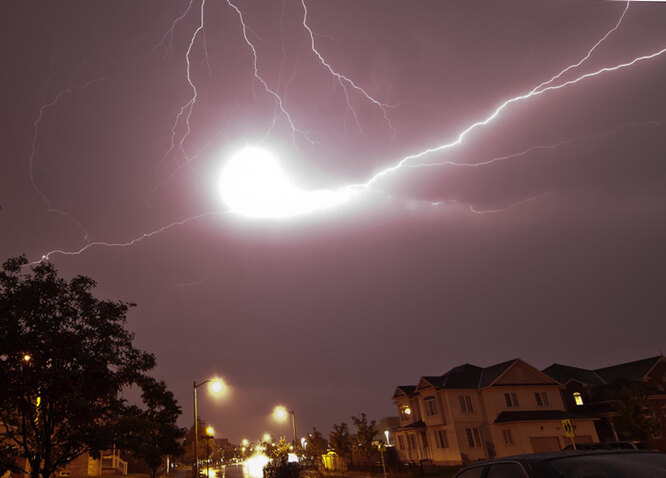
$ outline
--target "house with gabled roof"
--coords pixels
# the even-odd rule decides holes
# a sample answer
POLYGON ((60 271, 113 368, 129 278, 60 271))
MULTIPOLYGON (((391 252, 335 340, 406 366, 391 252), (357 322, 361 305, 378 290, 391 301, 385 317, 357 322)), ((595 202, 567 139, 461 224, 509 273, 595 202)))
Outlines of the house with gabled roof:
POLYGON ((569 412, 565 407, 560 392, 560 383, 522 360, 515 359, 487 367, 466 364, 455 367, 440 376, 422 376, 414 386, 398 386, 392 398, 399 411, 400 427, 393 430, 397 452, 402 461, 429 461, 436 464, 451 465, 498 456, 562 449, 567 443, 563 435, 561 420, 570 419, 576 428, 579 441, 597 441, 593 418, 569 412))
POLYGON ((648 404, 658 416, 662 416, 662 431, 652 438, 651 445, 662 451, 666 451, 666 418, 663 413, 666 408, 666 357, 660 355, 592 370, 554 363, 542 371, 560 383, 563 400, 568 410, 594 415, 600 419, 596 423, 598 435, 602 441, 617 441, 626 437, 619 436, 613 424, 613 418, 617 413, 614 406, 615 395, 623 387, 629 385, 639 388, 641 392, 647 396, 648 404))

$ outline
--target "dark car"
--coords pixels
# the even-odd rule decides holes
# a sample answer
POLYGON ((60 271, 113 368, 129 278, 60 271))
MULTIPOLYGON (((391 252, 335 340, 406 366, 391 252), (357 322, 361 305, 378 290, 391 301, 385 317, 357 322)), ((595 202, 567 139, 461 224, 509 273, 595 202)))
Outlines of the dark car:
POLYGON ((546 453, 539 453, 494 459, 476 463, 465 467, 456 474, 454 478, 666 478, 666 454, 634 450, 597 450, 585 451, 577 450, 546 453))
MULTIPOLYGON (((576 444, 576 450, 597 450, 608 449, 635 450, 641 450, 656 451, 656 450, 639 441, 620 441, 616 442, 591 442, 576 444)), ((574 449, 572 445, 567 445, 563 450, 572 450, 574 449)))

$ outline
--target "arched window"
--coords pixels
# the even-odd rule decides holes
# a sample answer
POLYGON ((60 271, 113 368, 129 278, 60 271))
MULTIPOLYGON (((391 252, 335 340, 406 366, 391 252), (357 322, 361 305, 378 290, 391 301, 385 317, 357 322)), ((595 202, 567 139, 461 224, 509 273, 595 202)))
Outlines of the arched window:
POLYGON ((573 395, 574 400, 576 405, 583 405, 583 400, 580 392, 574 392, 573 395))

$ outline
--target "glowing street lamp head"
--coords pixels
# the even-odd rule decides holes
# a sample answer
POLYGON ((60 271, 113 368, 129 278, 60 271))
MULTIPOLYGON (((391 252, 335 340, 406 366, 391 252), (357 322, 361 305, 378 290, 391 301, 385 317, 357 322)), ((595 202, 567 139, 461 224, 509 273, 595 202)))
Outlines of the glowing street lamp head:
POLYGON ((273 413, 274 417, 278 420, 282 421, 286 420, 287 417, 289 412, 287 410, 284 406, 276 406, 273 413))
POLYGON ((243 447, 247 447, 249 444, 249 440, 247 438, 243 438, 241 442, 241 443, 243 447))
POLYGON ((270 444, 271 438, 270 434, 266 433, 263 436, 263 441, 270 444))
POLYGON ((224 382, 220 379, 219 378, 215 378, 210 381, 209 387, 209 391, 213 394, 219 394, 224 390, 225 386, 224 382))
POLYGON ((27 363, 28 362, 32 359, 31 355, 27 354, 24 354, 23 359, 23 361, 27 363))
POLYGON ((212 426, 208 426, 206 429, 206 434, 209 438, 210 437, 214 436, 214 430, 212 426))

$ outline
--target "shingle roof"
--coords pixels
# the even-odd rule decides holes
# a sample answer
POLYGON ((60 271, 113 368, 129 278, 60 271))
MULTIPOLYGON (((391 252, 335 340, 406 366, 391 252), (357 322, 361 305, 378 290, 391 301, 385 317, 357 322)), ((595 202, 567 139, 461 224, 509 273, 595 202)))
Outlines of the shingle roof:
POLYGON ((543 370, 543 372, 555 380, 562 384, 564 384, 570 380, 575 380, 584 384, 597 385, 605 384, 605 382, 598 374, 591 370, 575 367, 555 363, 543 370))
POLYGON ((419 420, 407 425, 399 427, 399 429, 418 429, 425 428, 425 423, 421 420, 419 420))
POLYGON ((514 359, 484 368, 467 363, 453 368, 440 376, 425 376, 421 378, 437 388, 454 389, 474 389, 486 387, 492 383, 503 373, 520 359, 514 359))
POLYGON ((625 380, 634 381, 642 379, 662 356, 660 355, 645 359, 621 364, 613 366, 601 368, 594 371, 608 383, 621 379, 625 380))
POLYGON ((419 381, 424 380, 426 381, 435 387, 439 387, 441 386, 443 381, 443 377, 441 376, 425 376, 420 378, 422 379, 419 381))
POLYGON ((415 394, 416 386, 412 385, 408 385, 410 386, 399 386, 396 388, 396 392, 393 397, 396 398, 398 389, 400 391, 401 391, 410 397, 414 396, 415 394))
POLYGON ((441 388, 464 389, 471 389, 476 388, 479 382, 479 378, 481 374, 482 368, 471 364, 465 364, 453 368, 441 376, 442 379, 441 388))
POLYGON ((524 421, 557 421, 565 419, 571 419, 575 420, 586 419, 595 419, 592 417, 586 416, 570 412, 557 410, 541 410, 537 411, 501 411, 494 423, 504 423, 524 421))
POLYGON ((508 361, 488 367, 482 369, 481 375, 479 381, 479 388, 485 387, 489 385, 501 375, 505 371, 519 359, 515 359, 508 361))

